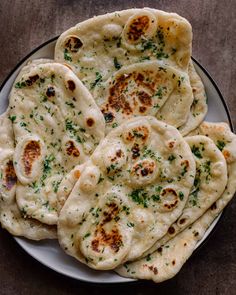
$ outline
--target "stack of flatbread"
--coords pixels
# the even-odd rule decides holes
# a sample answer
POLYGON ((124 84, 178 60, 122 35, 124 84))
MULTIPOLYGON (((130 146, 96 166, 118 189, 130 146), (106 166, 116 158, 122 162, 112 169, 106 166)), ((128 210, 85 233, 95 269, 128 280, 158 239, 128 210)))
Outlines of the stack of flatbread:
POLYGON ((148 8, 127 10, 95 17, 79 24, 63 33, 56 42, 54 60, 42 59, 32 61, 22 68, 11 89, 8 109, 0 118, 0 219, 2 227, 14 235, 36 240, 58 238, 60 245, 65 252, 93 269, 102 270, 114 270, 122 276, 161 282, 174 276, 191 255, 211 224, 232 198, 236 189, 236 137, 226 123, 203 122, 207 109, 207 101, 204 86, 191 61, 192 29, 187 20, 174 13, 170 13, 148 8))

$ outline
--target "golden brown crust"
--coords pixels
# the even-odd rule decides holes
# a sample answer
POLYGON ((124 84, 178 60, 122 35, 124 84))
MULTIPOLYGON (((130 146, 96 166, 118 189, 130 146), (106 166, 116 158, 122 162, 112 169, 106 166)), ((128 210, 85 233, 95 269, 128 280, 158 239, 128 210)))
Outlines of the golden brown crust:
POLYGON ((67 154, 70 156, 78 157, 80 156, 80 152, 76 147, 73 141, 71 141, 71 140, 67 142, 66 145, 67 148, 66 149, 67 154))
POLYGON ((12 159, 11 161, 10 159, 6 164, 5 173, 4 177, 6 189, 9 191, 14 187, 17 181, 17 179, 14 168, 13 163, 12 159))
POLYGON ((115 253, 119 251, 119 249, 122 244, 122 236, 119 231, 115 223, 110 231, 105 230, 105 226, 107 223, 116 221, 116 216, 118 219, 119 210, 120 212, 118 205, 114 203, 111 203, 107 205, 108 208, 109 209, 103 212, 104 217, 100 224, 97 227, 95 231, 95 237, 91 242, 91 246, 93 250, 93 251, 98 252, 98 253, 102 251, 102 246, 107 246, 111 248, 115 253))
POLYGON ((24 170, 26 175, 30 175, 34 161, 41 155, 41 148, 39 142, 34 140, 30 140, 32 141, 28 142, 24 149, 23 157, 22 159, 24 166, 24 170))
POLYGON ((146 15, 142 15, 144 16, 139 16, 133 19, 131 23, 129 25, 129 29, 127 32, 127 36, 129 41, 134 42, 139 40, 142 35, 145 35, 146 32, 150 26, 150 20, 148 16, 146 15))
POLYGON ((69 36, 65 41, 65 48, 71 52, 75 53, 76 52, 80 49, 83 45, 82 41, 76 36, 69 36))

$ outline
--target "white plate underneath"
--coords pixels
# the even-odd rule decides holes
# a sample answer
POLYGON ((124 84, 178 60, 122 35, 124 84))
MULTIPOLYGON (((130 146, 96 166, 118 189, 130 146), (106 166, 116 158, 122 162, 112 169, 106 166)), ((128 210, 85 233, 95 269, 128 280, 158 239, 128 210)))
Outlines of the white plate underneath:
MULTIPOLYGON (((80 263, 73 258, 65 254, 56 240, 49 240, 37 242, 32 241, 21 238, 15 238, 18 244, 29 254, 37 260, 48 267, 62 274, 79 280, 97 283, 121 283, 134 281, 134 280, 121 277, 112 271, 95 271, 80 263)), ((225 103, 216 85, 210 76, 202 66, 197 61, 193 60, 197 71, 201 78, 205 86, 208 99, 209 110, 205 120, 215 122, 221 122, 221 121, 229 123, 232 127, 228 111, 225 103)), ((13 83, 20 69, 30 60, 38 58, 53 58, 54 52, 54 47, 57 39, 55 38, 50 40, 37 48, 20 62, 7 78, 0 89, 0 114, 4 112, 8 105, 8 96, 13 83)), ((213 230, 219 220, 220 215, 213 223, 207 231, 203 238, 196 246, 197 249, 213 230)))

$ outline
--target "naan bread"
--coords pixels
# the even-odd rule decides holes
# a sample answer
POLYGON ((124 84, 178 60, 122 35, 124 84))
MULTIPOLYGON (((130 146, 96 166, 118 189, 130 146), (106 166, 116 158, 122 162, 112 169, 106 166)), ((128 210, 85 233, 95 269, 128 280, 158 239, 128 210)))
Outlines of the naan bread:
POLYGON ((34 218, 46 224, 56 224, 58 216, 57 211, 57 199, 56 195, 59 184, 63 176, 78 164, 85 162, 103 137, 104 137, 104 119, 100 111, 96 105, 91 95, 71 70, 66 66, 56 63, 45 63, 32 66, 34 67, 27 66, 27 71, 23 68, 15 82, 11 92, 9 101, 10 107, 10 117, 13 123, 13 128, 15 136, 16 144, 14 156, 14 166, 18 180, 16 195, 18 205, 22 211, 24 211, 26 216, 34 218))
POLYGON ((195 135, 197 136, 186 137, 185 140, 189 145, 194 156, 196 164, 196 173, 193 186, 187 202, 179 218, 170 227, 166 235, 155 243, 152 247, 142 255, 145 256, 153 252, 166 243, 172 238, 182 231, 195 221, 221 196, 225 189, 227 182, 227 165, 224 156, 211 139, 202 135, 195 135))
POLYGON ((169 227, 180 215, 184 207, 195 177, 195 162, 189 147, 180 134, 175 128, 157 120, 152 117, 138 117, 128 121, 109 133, 96 149, 89 161, 80 167, 80 176, 60 213, 58 225, 58 231, 59 241, 63 249, 70 255, 96 269, 112 269, 121 263, 138 257, 166 233, 169 227))
MULTIPOLYGON (((231 199, 234 196, 236 184, 236 136, 229 128, 228 124, 224 123, 213 123, 204 121, 200 126, 191 133, 191 135, 200 134, 204 134, 202 135, 208 136, 214 141, 216 145, 221 151, 226 159, 228 171, 228 180, 227 184, 226 189, 223 194, 223 198, 220 199, 218 203, 220 208, 225 206, 231 199)), ((216 205, 215 210, 218 210, 216 205)))
POLYGON ((102 81, 106 81, 113 73, 122 67, 146 60, 162 60, 187 72, 187 69, 191 54, 192 38, 192 31, 191 26, 187 20, 174 13, 168 13, 155 9, 145 8, 143 9, 130 9, 111 13, 95 17, 78 24, 65 32, 58 39, 55 49, 55 60, 59 62, 66 62, 83 82, 87 88, 93 91, 94 86, 102 81))
POLYGON ((122 266, 116 269, 119 274, 126 277, 145 279, 151 279, 156 282, 160 282, 172 278, 181 268, 186 261, 191 255, 196 247, 197 243, 203 236, 208 227, 234 196, 236 189, 236 135, 232 133, 228 125, 224 123, 214 123, 204 122, 190 135, 202 134, 211 138, 215 143, 226 159, 228 172, 228 179, 226 188, 220 198, 212 205, 210 209, 191 226, 183 231, 172 239, 167 243, 163 245, 156 251, 152 254, 140 260, 122 266))
POLYGON ((194 99, 190 109, 187 120, 184 125, 178 128, 178 129, 182 135, 186 135, 187 134, 194 129, 198 127, 203 120, 205 116, 207 113, 208 108, 207 103, 207 99, 205 91, 204 86, 199 75, 197 73, 194 67, 192 60, 190 60, 188 71, 190 81, 193 93, 194 99))
POLYGON ((18 236, 23 236, 30 239, 36 240, 47 239, 51 239, 56 238, 56 227, 52 226, 45 225, 35 220, 27 218, 24 218, 22 213, 19 209, 17 205, 15 196, 17 179, 13 165, 14 142, 13 135, 12 124, 8 117, 9 116, 8 112, 7 112, 0 116, 0 135, 1 133, 0 142, 0 222, 3 228, 7 230, 12 234, 18 236))
POLYGON ((52 59, 40 58, 41 59, 29 60, 28 60, 26 64, 21 68, 17 77, 16 80, 20 80, 23 75, 28 73, 31 70, 39 65, 47 63, 52 63, 56 62, 52 59))
POLYGON ((159 283, 172 278, 178 273, 184 264, 187 260, 192 254, 196 247, 198 241, 202 239, 210 225, 218 215, 218 213, 208 210, 201 218, 197 220, 194 224, 183 231, 176 236, 166 244, 161 247, 156 251, 153 254, 149 255, 144 259, 139 260, 130 264, 126 264, 116 269, 116 272, 122 276, 132 278, 151 280, 157 283, 159 283))
POLYGON ((106 134, 113 128, 119 125, 129 118, 139 115, 151 115, 156 116, 167 123, 172 123, 173 126, 178 127, 186 121, 193 98, 189 79, 187 74, 167 65, 160 61, 149 61, 131 65, 126 67, 123 67, 104 83, 100 83, 96 86, 93 94, 96 102, 103 114, 106 122, 106 134), (168 115, 164 115, 162 108, 166 109, 166 104, 168 104, 171 100, 171 106, 176 109, 168 115))
POLYGON ((107 124, 106 133, 127 119, 135 115, 156 115, 163 104, 167 101, 157 118, 176 127, 183 125, 186 121, 193 99, 187 69, 191 54, 192 30, 190 25, 185 19, 174 13, 168 13, 153 9, 146 8, 142 9, 132 9, 111 13, 93 18, 78 24, 65 32, 58 39, 55 50, 55 60, 59 62, 66 62, 92 93, 96 102, 102 111, 107 124))
POLYGON ((64 176, 60 184, 59 185, 57 193, 57 198, 58 212, 60 212, 66 201, 77 181, 80 177, 84 164, 82 164, 77 166, 64 176))

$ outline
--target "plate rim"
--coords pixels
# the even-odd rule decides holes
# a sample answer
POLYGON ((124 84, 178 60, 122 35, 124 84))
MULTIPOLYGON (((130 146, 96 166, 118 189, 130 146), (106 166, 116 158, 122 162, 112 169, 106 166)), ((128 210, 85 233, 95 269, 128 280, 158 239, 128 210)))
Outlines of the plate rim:
MULTIPOLYGON (((53 266, 49 266, 45 263, 39 260, 33 255, 28 253, 28 252, 18 239, 24 237, 13 237, 14 239, 21 248, 30 256, 39 263, 56 272, 61 275, 83 282, 88 282, 94 284, 125 284, 130 283, 128 284, 136 283, 141 280, 133 279, 121 282, 112 281, 110 282, 100 282, 88 280, 82 278, 78 278, 72 275, 64 273, 63 271, 55 269, 53 266)), ((23 57, 10 71, 6 77, 3 81, 0 86, 0 93, 5 85, 13 74, 17 71, 21 65, 35 53, 42 48, 55 41, 59 38, 60 35, 57 35, 40 44, 40 45, 36 47, 23 57)), ((200 62, 195 58, 191 54, 191 59, 195 62, 204 73, 210 81, 215 89, 222 103, 226 113, 231 131, 233 132, 235 131, 230 114, 228 106, 218 86, 215 81, 210 74, 200 62)), ((232 200, 231 200, 223 210, 217 222, 211 231, 201 244, 195 249, 191 256, 195 255, 209 240, 214 234, 225 217, 225 213, 232 200)))

